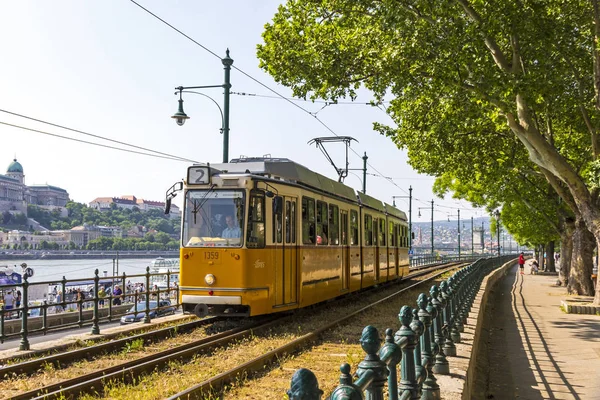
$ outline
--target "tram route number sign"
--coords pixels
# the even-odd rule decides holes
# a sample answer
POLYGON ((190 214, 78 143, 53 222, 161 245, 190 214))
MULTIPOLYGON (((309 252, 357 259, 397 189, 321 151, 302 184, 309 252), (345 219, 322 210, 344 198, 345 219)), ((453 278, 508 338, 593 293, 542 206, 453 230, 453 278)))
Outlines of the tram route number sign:
POLYGON ((188 185, 206 185, 210 184, 210 167, 206 166, 194 166, 189 168, 188 169, 188 177, 187 181, 188 185))

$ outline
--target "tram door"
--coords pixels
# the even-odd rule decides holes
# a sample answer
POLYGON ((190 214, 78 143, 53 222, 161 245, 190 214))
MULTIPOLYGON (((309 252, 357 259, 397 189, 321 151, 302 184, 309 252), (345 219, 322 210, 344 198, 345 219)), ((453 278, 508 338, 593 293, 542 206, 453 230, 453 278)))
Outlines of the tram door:
POLYGON ((297 303, 298 286, 297 265, 297 240, 296 233, 297 199, 285 196, 275 196, 273 203, 273 240, 275 247, 275 288, 276 306, 281 306, 297 303))
POLYGON ((374 256, 374 276, 375 282, 379 281, 380 277, 379 251, 379 220, 374 218, 373 221, 373 234, 374 256))
POLYGON ((350 263, 350 257, 349 234, 349 224, 348 211, 344 210, 341 210, 341 234, 342 256, 342 290, 349 290, 350 263))

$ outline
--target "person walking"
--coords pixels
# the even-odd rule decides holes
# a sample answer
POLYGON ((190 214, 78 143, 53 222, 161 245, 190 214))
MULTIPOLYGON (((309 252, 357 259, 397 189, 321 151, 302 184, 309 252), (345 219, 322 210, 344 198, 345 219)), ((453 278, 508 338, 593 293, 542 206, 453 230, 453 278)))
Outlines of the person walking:
POLYGON ((22 294, 20 290, 17 290, 15 300, 15 305, 17 310, 18 308, 17 317, 19 317, 21 316, 20 306, 21 307, 22 294))
POLYGON ((519 263, 520 273, 522 276, 524 273, 524 267, 525 261, 524 254, 522 251, 519 256, 518 263, 519 263))

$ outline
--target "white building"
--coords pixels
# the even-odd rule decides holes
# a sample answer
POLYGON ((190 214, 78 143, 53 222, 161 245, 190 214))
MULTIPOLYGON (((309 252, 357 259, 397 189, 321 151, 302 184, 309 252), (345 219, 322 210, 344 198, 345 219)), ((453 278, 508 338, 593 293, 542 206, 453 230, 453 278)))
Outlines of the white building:
POLYGON ((69 194, 65 189, 47 184, 43 185, 35 185, 29 186, 25 185, 25 177, 23 167, 15 158, 9 166, 5 175, 0 175, 0 211, 19 212, 27 215, 27 205, 30 204, 39 206, 50 210, 65 207, 69 199, 69 194))
MULTIPOLYGON (((133 207, 137 207, 140 211, 144 212, 155 209, 163 211, 165 207, 165 202, 153 201, 137 198, 133 194, 120 197, 99 197, 91 201, 88 205, 90 208, 94 208, 98 210, 103 211, 110 209, 113 203, 117 208, 129 209, 133 209, 133 207)), ((169 215, 171 219, 181 218, 181 213, 179 207, 173 204, 172 203, 169 215)))

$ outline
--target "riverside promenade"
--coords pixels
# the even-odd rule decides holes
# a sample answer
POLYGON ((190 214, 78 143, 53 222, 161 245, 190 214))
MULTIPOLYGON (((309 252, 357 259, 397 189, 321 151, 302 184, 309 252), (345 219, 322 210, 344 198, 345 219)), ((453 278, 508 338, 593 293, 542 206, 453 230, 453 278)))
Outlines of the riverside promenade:
POLYGON ((556 286, 556 275, 530 275, 530 259, 525 265, 525 274, 521 276, 517 264, 510 268, 494 289, 489 301, 491 317, 486 346, 488 351, 478 366, 479 371, 488 371, 487 381, 480 376, 477 383, 479 395, 485 393, 484 399, 580 399, 585 400, 600 399, 600 315, 567 314, 560 309, 561 301, 568 298, 565 287, 556 286))

